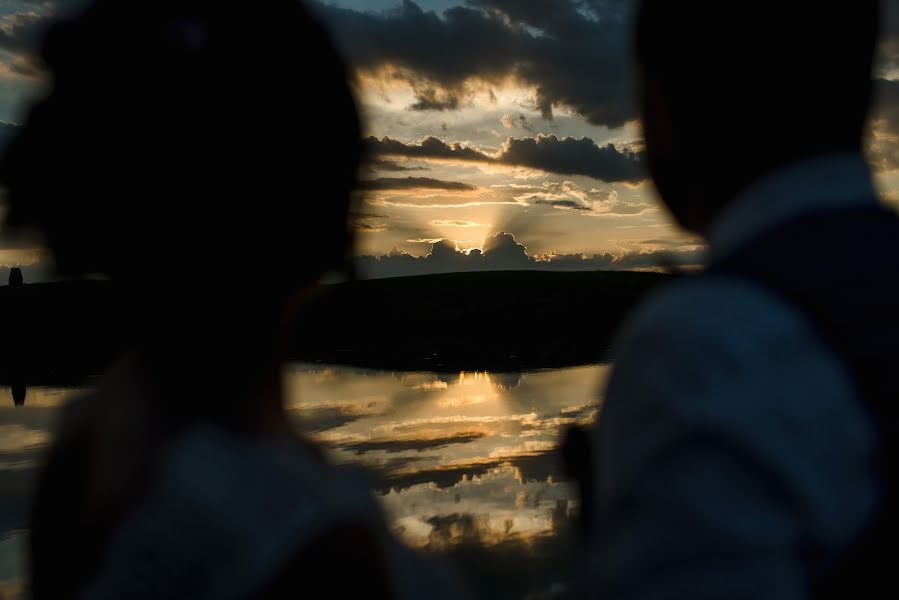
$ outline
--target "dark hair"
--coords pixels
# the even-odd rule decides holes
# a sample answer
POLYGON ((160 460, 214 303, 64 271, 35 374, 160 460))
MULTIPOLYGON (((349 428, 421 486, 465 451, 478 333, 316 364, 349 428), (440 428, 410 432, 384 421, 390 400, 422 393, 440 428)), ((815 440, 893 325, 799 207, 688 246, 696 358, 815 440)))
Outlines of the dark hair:
POLYGON ((34 107, 21 134, 13 141, 0 169, 0 178, 8 185, 12 221, 43 230, 62 270, 68 274, 103 273, 115 279, 169 281, 206 285, 224 281, 242 287, 249 272, 256 293, 281 293, 343 263, 349 247, 348 209, 361 149, 360 124, 344 66, 322 28, 312 20, 297 0, 258 0, 251 5, 227 0, 100 0, 76 18, 54 25, 45 40, 43 56, 53 78, 49 96, 34 107))
POLYGON ((815 2, 807 0, 761 0, 735 3, 716 0, 643 0, 640 12, 637 37, 637 57, 645 75, 660 84, 675 128, 691 134, 680 136, 685 145, 682 150, 708 153, 710 147, 721 146, 745 148, 744 159, 759 151, 765 155, 757 159, 778 161, 816 152, 859 147, 872 95, 871 68, 877 40, 879 4, 876 0, 854 0, 850 2, 815 2))

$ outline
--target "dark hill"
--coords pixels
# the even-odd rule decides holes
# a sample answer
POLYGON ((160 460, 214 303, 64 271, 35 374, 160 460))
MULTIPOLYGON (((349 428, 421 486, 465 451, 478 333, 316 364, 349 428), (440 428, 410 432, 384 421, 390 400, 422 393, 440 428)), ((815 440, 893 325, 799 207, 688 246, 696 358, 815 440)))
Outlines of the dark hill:
MULTIPOLYGON (((465 370, 515 371, 586 364, 602 359, 614 332, 624 315, 644 293, 665 280, 666 276, 646 273, 606 272, 562 273, 540 272, 485 272, 360 281, 326 287, 300 318, 288 354, 294 360, 396 370, 460 371, 465 370)), ((127 322, 141 315, 125 315, 114 284, 103 281, 76 281, 0 288, 0 383, 20 385, 71 385, 96 375, 129 343, 127 322)))
POLYGON ((293 356, 302 360, 399 370, 461 371, 466 370, 514 371, 588 364, 603 359, 613 334, 626 313, 650 289, 666 280, 668 276, 651 273, 617 272, 579 272, 571 273, 511 271, 437 275, 346 283, 326 291, 299 324, 293 356))

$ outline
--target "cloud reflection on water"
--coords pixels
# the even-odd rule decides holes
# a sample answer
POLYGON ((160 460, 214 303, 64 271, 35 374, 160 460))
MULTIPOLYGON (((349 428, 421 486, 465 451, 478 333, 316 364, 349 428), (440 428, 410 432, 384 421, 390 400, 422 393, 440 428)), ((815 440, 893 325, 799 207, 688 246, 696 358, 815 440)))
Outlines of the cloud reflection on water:
POLYGON ((562 427, 593 422, 598 409, 596 392, 608 369, 602 366, 519 374, 464 373, 448 375, 428 373, 397 374, 297 366, 286 374, 291 407, 302 429, 327 448, 332 459, 341 464, 362 464, 374 473, 379 496, 398 535, 413 547, 438 551, 459 544, 491 546, 513 542, 528 545, 537 537, 553 535, 577 510, 574 489, 560 480, 560 468, 554 452, 562 427))

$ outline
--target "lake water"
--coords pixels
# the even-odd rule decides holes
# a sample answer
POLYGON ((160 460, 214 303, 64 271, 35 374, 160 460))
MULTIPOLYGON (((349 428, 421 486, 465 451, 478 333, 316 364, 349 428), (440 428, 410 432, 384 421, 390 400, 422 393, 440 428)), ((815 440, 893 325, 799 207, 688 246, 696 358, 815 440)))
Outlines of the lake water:
MULTIPOLYGON (((557 597, 563 592, 571 565, 571 519, 578 510, 575 489, 563 480, 555 451, 561 429, 572 424, 590 424, 597 416, 600 388, 609 367, 597 366, 514 374, 467 373, 446 374, 373 372, 346 368, 293 365, 284 370, 289 410, 298 428, 325 447, 334 463, 362 465, 370 471, 376 494, 396 535, 411 547, 451 560, 464 573, 481 596, 494 598, 557 597)), ((84 390, 29 388, 22 406, 15 406, 13 390, 0 387, 0 598, 16 597, 22 589, 28 503, 38 467, 49 444, 55 416, 62 405, 84 390)))

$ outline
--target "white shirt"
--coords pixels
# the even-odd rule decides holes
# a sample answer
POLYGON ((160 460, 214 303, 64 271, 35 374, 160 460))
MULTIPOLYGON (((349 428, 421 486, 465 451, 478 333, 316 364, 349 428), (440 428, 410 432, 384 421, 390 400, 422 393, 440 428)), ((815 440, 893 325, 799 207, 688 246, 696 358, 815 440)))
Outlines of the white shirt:
MULTIPOLYGON (((695 599, 713 598, 792 599, 808 597, 809 573, 803 554, 808 545, 836 552, 847 547, 873 512, 877 476, 870 467, 876 432, 839 357, 816 339, 811 322, 776 296, 747 282, 722 277, 692 279, 674 283, 641 306, 626 325, 616 347, 616 361, 596 433, 597 494, 608 507, 590 554, 590 581, 603 599, 695 599)), ((799 164, 763 179, 731 202, 709 230, 710 256, 722 256, 786 220, 817 209, 862 206, 877 202, 867 164, 857 155, 836 155, 799 164)))

